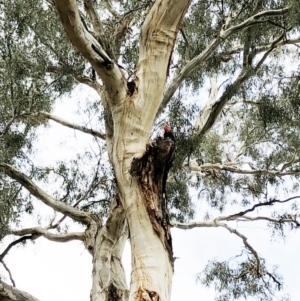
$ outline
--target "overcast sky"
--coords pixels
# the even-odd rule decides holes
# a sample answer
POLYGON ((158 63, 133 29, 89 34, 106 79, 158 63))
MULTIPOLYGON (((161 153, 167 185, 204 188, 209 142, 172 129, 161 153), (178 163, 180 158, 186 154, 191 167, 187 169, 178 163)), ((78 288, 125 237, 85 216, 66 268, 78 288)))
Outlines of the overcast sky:
MULTIPOLYGON (((17 287, 26 291, 43 301, 64 301, 69 300, 78 301, 89 300, 89 294, 91 286, 92 258, 81 242, 60 243, 50 242, 42 238, 37 240, 35 244, 29 244, 24 248, 18 248, 11 251, 6 260, 13 274, 17 287)), ((215 258, 222 260, 227 259, 239 253, 242 247, 242 243, 238 238, 222 229, 203 228, 186 231, 173 230, 174 255, 180 258, 175 261, 175 273, 173 283, 172 301, 193 300, 214 300, 214 289, 207 289, 196 283, 196 276, 205 266, 208 260, 215 258)), ((249 237, 249 241, 254 246, 261 256, 266 256, 268 265, 278 264, 280 273, 284 275, 285 289, 295 300, 299 300, 300 291, 299 280, 299 261, 300 239, 299 233, 291 236, 286 243, 269 243, 269 234, 260 227, 240 229, 245 233, 252 233, 249 237)), ((129 280, 130 266, 130 249, 128 244, 124 253, 123 261, 129 280)))
MULTIPOLYGON (((43 301, 64 301, 68 300, 77 301, 88 301, 91 287, 92 258, 81 242, 60 243, 50 242, 41 237, 34 244, 28 243, 25 248, 21 247, 14 248, 5 259, 13 275, 17 287, 29 293, 43 301)), ((210 259, 226 260, 240 253, 243 247, 242 240, 224 229, 202 228, 184 231, 176 229, 172 229, 173 239, 174 256, 179 257, 175 262, 175 273, 173 282, 172 301, 195 300, 213 301, 215 294, 214 290, 206 288, 200 284, 196 284, 196 275, 202 271, 210 259)), ((258 252, 260 256, 265 257, 269 266, 279 265, 279 273, 284 276, 285 290, 294 300, 298 300, 300 295, 299 275, 300 233, 294 232, 287 236, 286 243, 282 241, 270 242, 270 233, 266 228, 266 223, 253 224, 249 223, 237 224, 240 231, 248 236, 249 242, 258 252)), ((43 164, 49 162, 51 164, 59 157, 67 158, 71 152, 76 152, 79 144, 85 145, 91 141, 90 135, 79 133, 51 122, 50 128, 40 130, 40 153, 36 159, 43 164), (67 145, 63 144, 67 140, 67 145)), ((54 113, 75 123, 77 118, 70 109, 70 100, 66 98, 57 104, 54 113)), ((128 243, 124 253, 123 262, 127 273, 128 281, 130 276, 130 248, 128 243)), ((207 208, 200 199, 197 203, 198 211, 198 216, 203 216, 207 208)), ((79 89, 72 97, 81 97, 79 89)), ((43 214, 43 205, 39 212, 43 214)), ((279 299, 274 295, 274 300, 279 299)), ((4 243, 1 248, 5 247, 4 243)))

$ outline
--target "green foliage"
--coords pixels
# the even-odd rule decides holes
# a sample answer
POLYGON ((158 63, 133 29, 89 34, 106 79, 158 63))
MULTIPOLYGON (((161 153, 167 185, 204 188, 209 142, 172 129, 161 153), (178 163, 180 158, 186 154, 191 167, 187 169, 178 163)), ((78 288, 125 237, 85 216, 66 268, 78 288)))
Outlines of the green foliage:
POLYGON ((4 33, 0 38, 0 47, 1 51, 0 62, 0 76, 2 80, 0 84, 0 96, 1 100, 0 107, 0 132, 1 140, 4 145, 2 156, 4 162, 9 162, 10 158, 20 156, 19 152, 22 147, 29 146, 33 138, 31 130, 43 122, 40 118, 32 118, 32 114, 42 111, 51 111, 53 100, 62 94, 71 91, 74 82, 72 76, 82 63, 81 57, 75 52, 66 39, 65 35, 57 25, 58 19, 55 10, 42 1, 7 1, 0 4, 1 13, 3 17, 0 23, 0 31, 4 33), (58 72, 50 73, 49 67, 56 62, 61 63, 61 68, 58 72))
POLYGON ((21 188, 19 184, 13 181, 6 180, 2 174, 0 177, 0 210, 1 214, 0 215, 0 240, 4 238, 9 232, 9 225, 12 223, 18 224, 21 212, 31 213, 33 208, 32 209, 31 203, 27 201, 20 192, 21 188))
MULTIPOLYGON (((271 21, 264 20, 256 25, 238 31, 222 42, 213 55, 189 74, 156 123, 160 126, 165 119, 169 122, 176 136, 176 158, 167 183, 167 193, 170 218, 182 222, 190 221, 194 216, 197 203, 206 201, 209 208, 224 212, 236 205, 247 208, 272 198, 279 192, 283 195, 298 192, 300 169, 300 100, 299 69, 293 65, 299 58, 299 48, 291 46, 274 48, 265 63, 256 71, 255 66, 265 53, 264 49, 280 37, 282 42, 299 37, 299 17, 300 5, 298 0, 205 1, 199 0, 192 3, 180 29, 170 63, 169 78, 179 74, 184 66, 206 49, 213 39, 218 37, 221 29, 227 29, 225 19, 231 16, 231 27, 262 11, 280 9, 290 5, 292 12, 271 21), (209 78, 216 74, 219 89, 215 106, 227 92, 226 104, 215 114, 212 128, 203 136, 198 134, 194 126, 210 95, 205 91, 210 87, 209 78), (246 74, 251 69, 250 78, 234 90, 231 86, 239 76, 246 74), (193 163, 198 168, 193 174, 188 170, 193 163), (197 192, 198 198, 192 200, 190 190, 197 192), (277 174, 287 172, 287 176, 277 174)), ((98 142, 99 151, 92 154, 89 149, 69 157, 69 161, 59 161, 51 166, 39 167, 28 159, 28 155, 35 153, 36 129, 47 122, 37 114, 41 111, 51 112, 58 98, 72 91, 80 75, 92 80, 93 69, 74 48, 67 39, 52 1, 15 0, 0 2, 0 118, 0 161, 19 167, 38 183, 50 188, 52 194, 59 200, 104 218, 108 215, 109 201, 116 191, 114 173, 109 165, 104 143, 98 142)), ((150 0, 113 1, 109 1, 120 16, 106 9, 102 16, 104 36, 109 40, 104 47, 129 79, 134 74, 138 58, 140 30, 146 15, 154 2, 150 0)), ((237 263, 210 261, 200 280, 206 285, 214 284, 220 295, 217 300, 231 300, 254 295, 260 300, 271 300, 272 293, 280 287, 281 277, 268 273, 262 258, 260 270, 253 273, 254 258, 247 256, 237 263)), ((33 200, 19 185, 0 174, 0 240, 6 235, 10 224, 18 222, 21 214, 34 212, 33 200)), ((96 97, 78 103, 78 114, 87 123, 93 120, 93 128, 101 130, 106 123, 106 133, 110 138, 113 134, 113 125, 111 113, 96 97)), ((286 230, 294 229, 299 226, 292 221, 288 223, 270 223, 271 234, 285 237, 286 230)), ((298 205, 296 201, 292 208, 282 211, 274 211, 272 217, 278 219, 291 219, 297 213, 298 205)), ((94 29, 84 8, 83 1, 78 1, 81 15, 90 33, 94 35, 94 29)), ((104 10, 101 1, 94 1, 95 9, 104 10)))
MULTIPOLYGON (((0 76, 0 158, 2 163, 8 163, 20 166, 26 156, 24 152, 29 153, 32 149, 32 143, 35 137, 35 128, 46 121, 34 115, 40 111, 50 111, 56 98, 72 89, 74 82, 72 75, 76 73, 79 66, 83 66, 82 59, 67 40, 61 26, 57 26, 59 20, 56 11, 44 1, 26 1, 17 0, 0 2, 0 10, 1 14, 0 25, 0 76), (49 72, 49 66, 59 61, 62 68, 57 73, 49 72)), ((16 183, 10 184, 2 176, 3 186, 0 195, 1 217, 0 231, 4 233, 7 229, 9 222, 17 222, 21 211, 30 211, 26 201, 21 202, 20 187, 16 183)))
POLYGON ((246 299, 251 296, 255 296, 256 300, 264 301, 273 300, 274 292, 282 290, 282 278, 276 273, 277 267, 272 268, 274 269, 270 273, 266 268, 265 261, 260 258, 260 263, 259 272, 257 269, 257 264, 255 259, 248 256, 243 256, 243 252, 241 257, 236 259, 234 262, 230 261, 219 262, 214 260, 209 261, 209 262, 202 274, 198 274, 198 280, 203 284, 210 287, 213 283, 215 289, 219 294, 215 299, 216 301, 246 299))
POLYGON ((179 174, 178 175, 174 174, 174 182, 169 182, 167 186, 167 191, 166 191, 168 202, 168 206, 170 209, 169 216, 170 220, 175 220, 181 222, 186 222, 194 217, 194 207, 190 197, 189 188, 187 184, 187 178, 179 174))
POLYGON ((298 204, 294 203, 292 207, 287 211, 278 212, 276 211, 272 212, 271 217, 275 219, 283 221, 284 220, 289 220, 289 222, 281 223, 276 223, 270 222, 269 221, 268 226, 271 231, 271 234, 273 239, 280 238, 285 240, 287 231, 294 231, 298 229, 299 229, 300 225, 296 219, 298 208, 298 204))

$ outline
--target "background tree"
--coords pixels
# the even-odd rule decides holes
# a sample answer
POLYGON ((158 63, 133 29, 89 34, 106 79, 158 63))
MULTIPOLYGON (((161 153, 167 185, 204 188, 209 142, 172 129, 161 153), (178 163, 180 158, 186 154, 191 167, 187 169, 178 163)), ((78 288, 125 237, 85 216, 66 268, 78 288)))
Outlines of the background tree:
MULTIPOLYGON (((269 269, 245 235, 235 228, 237 222, 266 221, 274 233, 284 235, 286 228, 298 228, 298 195, 290 196, 298 190, 299 161, 299 70, 292 64, 299 56, 299 3, 295 0, 273 1, 256 0, 242 1, 193 1, 189 0, 123 1, 50 1, 15 1, 0 1, 1 21, 1 114, 0 119, 1 157, 1 238, 12 234, 20 237, 4 249, 0 259, 8 272, 4 259, 11 247, 18 243, 43 237, 58 242, 81 240, 93 259, 93 282, 90 300, 169 300, 174 264, 170 227, 185 229, 196 227, 223 227, 243 241, 246 250, 238 258, 224 262, 210 261, 200 278, 205 285, 214 284, 218 292, 217 300, 227 300, 250 296, 271 301, 273 292, 282 288, 282 280, 274 271, 269 269), (50 120, 92 136, 98 150, 78 154, 50 166, 38 166, 34 159, 36 151, 35 136, 38 127, 50 120), (73 123, 51 113, 54 103, 61 95, 71 92, 77 84, 82 84, 95 91, 99 97, 80 104, 81 123, 73 123), (21 225, 23 216, 34 212, 37 199, 61 215, 52 217, 47 225, 27 228, 21 225), (202 221, 193 221, 195 201, 190 196, 191 189, 197 191, 199 200, 207 202, 210 207, 218 210, 222 215, 208 212, 202 221), (130 289, 126 284, 121 259, 125 242, 129 236, 131 245, 132 268, 130 289), (172 140, 157 137, 166 121, 171 125, 176 137, 176 156, 174 161, 175 145, 172 140), (73 232, 67 228, 66 217, 83 225, 83 232, 73 232), (283 210, 270 211, 269 206, 284 204, 283 210), (226 214, 231 205, 239 205, 242 209, 226 214), (209 96, 198 96, 206 87, 210 87, 209 96), (164 181, 168 173, 167 192, 164 191, 164 181)), ((6 297, 14 291, 3 285, 0 289, 6 297)))

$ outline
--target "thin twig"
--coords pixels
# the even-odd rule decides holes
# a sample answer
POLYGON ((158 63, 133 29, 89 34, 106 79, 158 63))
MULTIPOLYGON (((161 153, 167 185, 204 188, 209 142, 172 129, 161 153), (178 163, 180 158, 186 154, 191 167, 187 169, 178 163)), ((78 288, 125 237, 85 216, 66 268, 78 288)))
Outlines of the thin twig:
POLYGON ((217 218, 216 220, 219 221, 225 220, 229 221, 230 220, 234 220, 239 217, 241 217, 248 213, 253 211, 257 208, 265 206, 269 206, 274 204, 277 203, 285 203, 290 201, 296 199, 300 198, 300 196, 295 196, 290 198, 289 198, 282 201, 280 200, 273 199, 267 202, 255 204, 250 208, 246 210, 242 211, 238 213, 227 216, 217 218))
POLYGON ((225 228, 232 233, 236 235, 242 239, 244 244, 248 250, 252 253, 256 260, 257 266, 256 264, 256 268, 257 274, 260 274, 260 262, 259 257, 255 249, 249 244, 248 239, 247 237, 238 231, 238 230, 231 227, 226 224, 222 223, 220 223, 220 226, 225 228))
POLYGON ((28 235, 30 236, 24 236, 16 240, 9 244, 7 248, 1 253, 3 254, 0 254, 0 261, 4 260, 3 259, 8 253, 11 248, 16 245, 27 240, 32 240, 33 238, 34 240, 33 235, 28 235))
POLYGON ((13 287, 17 287, 16 286, 15 282, 12 276, 12 274, 10 270, 6 264, 5 263, 3 259, 0 261, 1 262, 4 268, 7 272, 9 275, 9 277, 13 287))
MULTIPOLYGON (((101 157, 100 157, 97 163, 97 169, 91 182, 88 188, 84 194, 78 198, 76 203, 73 206, 74 208, 78 206, 81 202, 87 198, 92 189, 93 185, 96 181, 98 177, 100 167, 101 157)), ((46 226, 47 231, 49 229, 54 229, 58 227, 65 219, 67 216, 68 215, 63 215, 53 226, 53 222, 52 220, 50 224, 47 228, 46 226)), ((88 206, 84 206, 80 209, 84 209, 86 207, 92 206, 91 205, 91 204, 88 206)))

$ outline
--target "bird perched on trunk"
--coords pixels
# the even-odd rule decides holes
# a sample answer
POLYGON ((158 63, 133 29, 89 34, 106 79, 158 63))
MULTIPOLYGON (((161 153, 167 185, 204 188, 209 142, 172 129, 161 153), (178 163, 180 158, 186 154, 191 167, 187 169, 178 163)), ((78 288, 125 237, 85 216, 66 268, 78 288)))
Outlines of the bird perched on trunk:
POLYGON ((171 128, 168 124, 165 124, 164 127, 164 137, 165 139, 169 138, 170 139, 175 143, 175 138, 173 132, 171 128))

